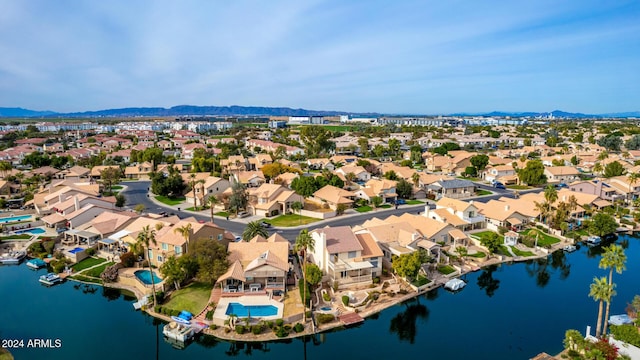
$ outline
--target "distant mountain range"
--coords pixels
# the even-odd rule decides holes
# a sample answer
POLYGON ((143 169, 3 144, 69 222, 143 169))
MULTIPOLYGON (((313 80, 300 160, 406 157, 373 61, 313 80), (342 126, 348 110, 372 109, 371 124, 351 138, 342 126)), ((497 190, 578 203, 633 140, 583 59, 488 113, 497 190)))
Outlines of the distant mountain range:
MULTIPOLYGON (((181 105, 169 108, 153 107, 145 107, 114 109, 68 113, 61 113, 50 111, 37 111, 20 108, 10 108, 0 107, 0 117, 26 118, 85 117, 142 117, 165 116, 269 116, 327 116, 346 115, 369 116, 373 117, 382 115, 377 113, 354 113, 339 111, 322 111, 302 109, 294 109, 286 107, 223 106, 201 106, 181 105)), ((615 118, 640 117, 640 111, 602 114, 593 114, 571 113, 558 110, 542 113, 536 112, 504 112, 496 111, 488 113, 460 113, 448 114, 452 116, 465 116, 524 117, 545 117, 550 114, 557 118, 615 118)))

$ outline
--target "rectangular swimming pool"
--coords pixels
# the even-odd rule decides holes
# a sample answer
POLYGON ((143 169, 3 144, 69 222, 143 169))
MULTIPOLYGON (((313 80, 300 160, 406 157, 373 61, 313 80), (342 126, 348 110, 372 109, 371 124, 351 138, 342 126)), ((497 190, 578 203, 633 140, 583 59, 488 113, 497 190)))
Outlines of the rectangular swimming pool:
POLYGON ((29 229, 24 229, 15 231, 16 234, 30 233, 31 234, 42 234, 46 232, 44 229, 38 228, 33 228, 29 229))
POLYGON ((32 215, 23 215, 19 216, 15 216, 3 218, 0 218, 0 223, 7 223, 11 222, 20 221, 32 218, 32 215))
POLYGON ((234 314, 239 317, 245 317, 250 316, 257 317, 270 316, 274 316, 278 314, 278 310, 275 306, 271 305, 244 305, 240 303, 229 303, 226 310, 226 315, 234 314))
POLYGON ((84 250, 84 249, 80 247, 76 247, 76 248, 69 250, 68 251, 69 253, 74 254, 75 254, 84 250))

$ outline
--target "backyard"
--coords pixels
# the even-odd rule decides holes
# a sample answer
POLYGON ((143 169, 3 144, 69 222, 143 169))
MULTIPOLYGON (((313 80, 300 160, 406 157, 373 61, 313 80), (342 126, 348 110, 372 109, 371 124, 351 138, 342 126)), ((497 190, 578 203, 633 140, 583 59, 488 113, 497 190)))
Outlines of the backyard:
POLYGON ((286 215, 281 215, 277 217, 269 219, 263 220, 273 226, 284 227, 289 227, 303 225, 319 221, 319 219, 300 215, 296 214, 284 214, 286 215))
POLYGON ((210 296, 211 294, 212 284, 195 282, 179 290, 174 291, 171 295, 170 299, 164 304, 163 307, 178 311, 187 310, 193 314, 197 314, 201 311, 208 305, 210 296))
POLYGON ((107 261, 106 259, 89 257, 72 266, 71 268, 72 268, 74 272, 78 272, 80 271, 99 264, 103 263, 107 261))
POLYGON ((538 239, 537 245, 541 247, 548 247, 552 245, 560 242, 560 239, 559 239, 541 231, 537 229, 528 229, 522 232, 522 233, 526 235, 530 235, 535 237, 538 233, 540 235, 538 239))

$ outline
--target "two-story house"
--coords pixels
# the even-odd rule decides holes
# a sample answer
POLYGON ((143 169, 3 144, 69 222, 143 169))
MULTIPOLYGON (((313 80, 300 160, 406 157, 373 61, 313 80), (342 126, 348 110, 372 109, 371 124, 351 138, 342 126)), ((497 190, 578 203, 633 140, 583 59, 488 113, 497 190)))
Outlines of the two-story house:
POLYGON ((290 213, 292 204, 296 202, 304 203, 304 198, 296 193, 292 190, 288 189, 281 185, 275 184, 266 184, 266 183, 256 188, 251 188, 249 191, 249 203, 248 210, 255 215, 267 217, 282 214, 290 213))
POLYGON ((396 186, 397 182, 392 180, 380 179, 371 179, 361 188, 355 192, 356 197, 370 201, 374 197, 379 197, 383 199, 383 203, 395 203, 397 199, 396 186))

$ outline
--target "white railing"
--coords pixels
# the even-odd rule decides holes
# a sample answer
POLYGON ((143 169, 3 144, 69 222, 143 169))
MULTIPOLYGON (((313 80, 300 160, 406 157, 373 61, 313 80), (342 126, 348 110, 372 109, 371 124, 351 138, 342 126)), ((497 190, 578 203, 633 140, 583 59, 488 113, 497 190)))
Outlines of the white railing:
POLYGON ((484 222, 485 220, 485 216, 483 215, 477 215, 479 216, 469 217, 464 217, 463 215, 463 220, 464 220, 471 223, 484 222))

